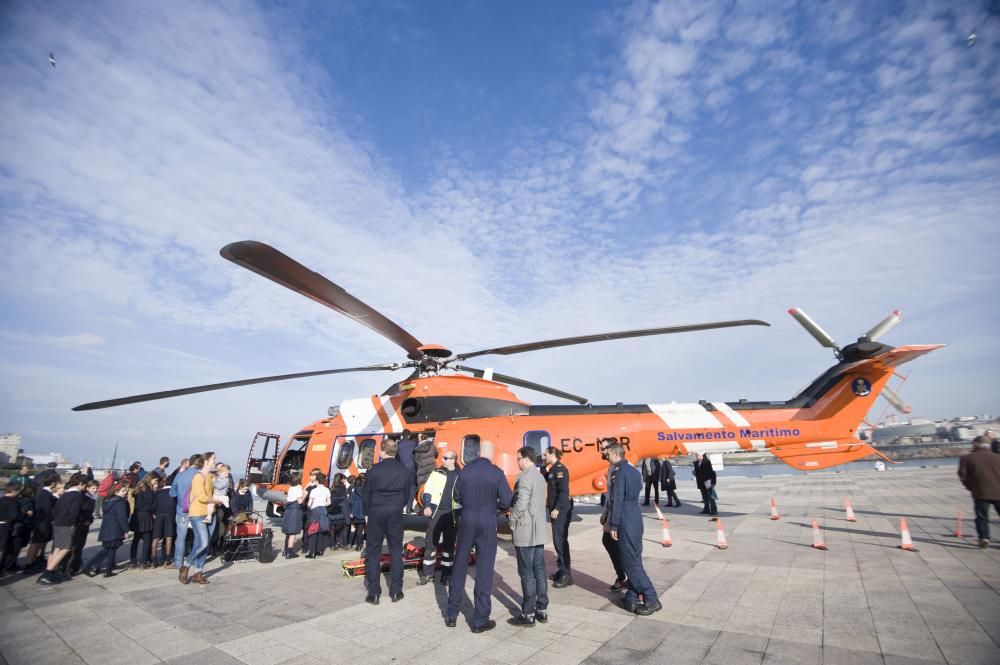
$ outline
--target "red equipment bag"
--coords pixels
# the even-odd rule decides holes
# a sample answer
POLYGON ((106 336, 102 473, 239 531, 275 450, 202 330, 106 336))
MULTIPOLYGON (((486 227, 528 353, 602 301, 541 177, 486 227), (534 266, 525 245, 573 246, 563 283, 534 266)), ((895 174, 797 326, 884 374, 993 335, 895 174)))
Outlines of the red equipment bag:
POLYGON ((240 524, 232 524, 229 528, 229 535, 233 538, 239 538, 258 537, 262 535, 263 527, 262 521, 258 520, 249 520, 240 524))

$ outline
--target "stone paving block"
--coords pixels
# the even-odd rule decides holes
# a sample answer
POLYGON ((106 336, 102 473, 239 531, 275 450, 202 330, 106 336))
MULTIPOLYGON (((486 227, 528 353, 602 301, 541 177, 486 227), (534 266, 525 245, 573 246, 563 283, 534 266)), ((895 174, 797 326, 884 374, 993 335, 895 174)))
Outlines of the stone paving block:
POLYGON ((822 649, 823 665, 884 665, 884 660, 880 654, 866 651, 857 651, 834 646, 824 645, 822 649))
POLYGON ((632 649, 644 651, 652 650, 665 638, 669 631, 668 625, 661 622, 652 621, 647 619, 635 619, 620 629, 618 633, 610 638, 607 643, 611 645, 622 646, 632 649))
POLYGON ((137 643, 154 655, 162 660, 166 660, 191 653, 204 650, 210 646, 207 642, 202 641, 179 629, 174 628, 169 630, 142 635, 134 638, 137 643))
POLYGON ((240 655, 237 658, 248 665, 276 665, 294 656, 298 656, 303 655, 303 652, 283 644, 272 644, 264 648, 240 655))
POLYGON ((817 644, 808 644, 773 638, 768 641, 765 649, 763 663, 773 665, 822 665, 822 647, 817 644))
POLYGON ((626 647, 609 644, 604 644, 590 655, 589 657, 582 661, 586 665, 629 665, 640 661, 648 655, 649 651, 630 649, 626 647))
POLYGON ((213 647, 209 647, 201 650, 166 660, 169 665, 242 665, 242 661, 228 654, 213 647))

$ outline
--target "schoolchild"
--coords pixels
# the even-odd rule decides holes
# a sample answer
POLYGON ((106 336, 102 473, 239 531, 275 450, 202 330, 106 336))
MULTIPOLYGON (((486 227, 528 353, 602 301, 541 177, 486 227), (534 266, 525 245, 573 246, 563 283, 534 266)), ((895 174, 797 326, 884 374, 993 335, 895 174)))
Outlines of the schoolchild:
POLYGON ((253 497, 249 490, 249 483, 245 478, 239 481, 236 492, 233 497, 232 502, 232 512, 234 516, 234 521, 238 523, 242 523, 246 521, 254 510, 254 504, 253 497))
POLYGON ((349 544, 354 546, 355 551, 360 551, 364 545, 365 538, 366 516, 363 493, 364 477, 362 474, 351 478, 353 485, 349 501, 350 518, 352 529, 349 544))
POLYGON ((55 502, 52 509, 52 528, 53 550, 46 563, 46 570, 36 581, 42 584, 56 584, 66 580, 57 570, 61 561, 69 554, 72 548, 73 538, 82 508, 84 495, 82 489, 87 477, 81 473, 76 473, 69 479, 65 485, 63 494, 55 502))
POLYGON ((111 495, 105 498, 103 505, 104 514, 98 536, 102 546, 101 550, 86 563, 82 572, 89 577, 95 577, 100 571, 100 566, 106 562, 105 577, 112 577, 116 575, 113 570, 115 565, 117 551, 121 546, 129 531, 129 505, 127 499, 130 489, 127 481, 123 481, 113 487, 111 495))
POLYGON ((350 529, 350 519, 346 476, 339 473, 334 476, 331 486, 331 502, 328 508, 328 512, 331 529, 331 547, 336 550, 346 548, 350 529))
POLYGON ((61 563, 60 570, 64 576, 76 575, 81 571, 83 563, 83 553, 92 523, 93 523, 96 504, 96 493, 99 485, 96 480, 88 480, 83 489, 83 496, 81 506, 73 536, 72 545, 69 556, 65 557, 61 563))
POLYGON ((299 555, 295 551, 295 543, 297 538, 302 531, 303 523, 303 509, 304 491, 301 485, 301 471, 293 471, 290 477, 289 484, 283 516, 282 530, 285 535, 285 545, 283 553, 284 558, 295 558, 299 555))
POLYGON ((155 495, 158 490, 159 477, 155 474, 146 474, 132 491, 134 510, 131 521, 132 528, 134 533, 130 551, 130 566, 140 565, 145 569, 151 568, 151 542, 154 525, 155 495))
POLYGON ((56 499, 54 492, 59 485, 58 475, 46 475, 40 474, 36 479, 36 484, 32 512, 32 529, 24 569, 25 574, 35 573, 44 568, 44 564, 38 561, 42 554, 48 542, 52 540, 52 512, 56 499))
POLYGON ((17 522, 14 530, 10 565, 12 570, 19 571, 22 569, 16 563, 22 550, 29 545, 33 529, 34 499, 37 489, 34 484, 30 483, 21 489, 18 499, 18 513, 17 522))
POLYGON ((176 532, 176 514, 177 500, 175 496, 171 496, 171 487, 168 476, 154 496, 154 514, 152 540, 152 560, 154 568, 162 564, 159 557, 161 546, 163 555, 162 565, 166 569, 173 569, 174 547, 176 532))
POLYGON ((222 543, 225 533, 225 526, 231 516, 230 506, 232 491, 231 467, 223 463, 218 463, 215 468, 214 474, 212 475, 213 497, 218 503, 214 507, 210 506, 209 518, 205 522, 210 524, 209 529, 211 542, 210 553, 215 556, 221 551, 222 543))
POLYGON ((330 531, 330 522, 327 510, 331 500, 330 490, 325 486, 326 476, 321 473, 316 476, 315 484, 309 494, 308 507, 309 525, 307 531, 309 543, 309 552, 305 558, 314 558, 323 556, 322 546, 324 535, 330 531))
POLYGON ((13 548, 14 538, 19 512, 18 497, 21 487, 17 482, 9 482, 4 489, 0 491, 0 575, 3 575, 11 564, 10 558, 13 548))

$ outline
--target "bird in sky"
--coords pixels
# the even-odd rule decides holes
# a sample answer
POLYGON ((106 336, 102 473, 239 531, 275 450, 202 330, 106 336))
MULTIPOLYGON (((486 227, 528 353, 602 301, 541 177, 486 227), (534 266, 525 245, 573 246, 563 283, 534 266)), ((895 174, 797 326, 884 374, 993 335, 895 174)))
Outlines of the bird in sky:
POLYGON ((56 62, 54 56, 54 55, 51 51, 49 54, 49 61, 52 67, 56 67, 56 62))

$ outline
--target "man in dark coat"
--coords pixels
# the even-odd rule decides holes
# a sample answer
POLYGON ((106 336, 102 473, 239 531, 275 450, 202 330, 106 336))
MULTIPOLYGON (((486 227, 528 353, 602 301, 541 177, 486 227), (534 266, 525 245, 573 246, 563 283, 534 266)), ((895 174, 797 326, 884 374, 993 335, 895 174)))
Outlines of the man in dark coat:
POLYGON ((991 451, 989 441, 983 436, 977 436, 973 441, 973 451, 959 459, 958 475, 962 483, 970 492, 974 500, 975 521, 980 548, 987 548, 990 540, 989 523, 989 510, 991 506, 1000 514, 1000 457, 991 451))
POLYGON ((642 476, 645 488, 645 497, 643 503, 644 506, 650 506, 650 492, 652 488, 655 492, 655 496, 654 500, 657 504, 661 501, 659 496, 661 480, 660 478, 661 470, 661 466, 660 461, 656 458, 646 458, 642 460, 642 476))
POLYGON ((704 506, 700 514, 706 514, 717 515, 717 507, 716 500, 713 498, 712 491, 716 485, 716 474, 709 458, 705 455, 697 452, 695 461, 693 465, 693 472, 696 480, 697 486, 701 493, 704 506))
POLYGON ((414 460, 414 452, 417 446, 417 442, 413 434, 408 430, 403 430, 401 437, 397 443, 397 454, 396 459, 403 464, 406 468, 410 475, 410 486, 406 489, 407 499, 405 506, 407 512, 412 512, 416 489, 416 468, 414 460))
POLYGON ((638 501, 642 480, 641 473, 624 458, 624 448, 619 442, 607 447, 608 460, 612 465, 608 498, 609 521, 612 539, 618 543, 622 566, 626 572, 628 589, 622 607, 641 616, 648 616, 662 608, 655 589, 646 573, 642 562, 643 520, 638 501), (640 594, 644 597, 641 603, 637 600, 640 594))
POLYGON ((387 543, 390 560, 390 598, 395 603, 403 598, 403 566, 402 559, 403 537, 403 523, 402 512, 408 501, 413 476, 397 458, 397 442, 387 438, 381 444, 380 461, 368 470, 363 485, 363 499, 366 510, 367 538, 365 553, 365 568, 366 602, 377 606, 381 592, 381 557, 383 540, 387 543))
POLYGON ((669 459, 665 458, 661 461, 660 479, 661 489, 667 493, 667 501, 665 506, 669 507, 674 506, 679 507, 682 505, 676 493, 676 478, 674 469, 669 459))
POLYGON ((433 436, 425 433, 421 436, 421 440, 414 449, 413 456, 416 479, 416 487, 421 488, 427 481, 431 474, 436 468, 436 462, 438 455, 438 451, 433 436))
POLYGON ((470 554, 474 544, 477 552, 474 594, 474 610, 470 625, 474 634, 494 629, 497 623, 490 618, 492 586, 497 545, 497 511, 508 511, 512 502, 512 492, 502 471, 492 461, 494 451, 492 441, 481 441, 480 456, 466 465, 459 474, 456 484, 456 496, 462 507, 462 515, 458 525, 456 556, 452 581, 450 585, 446 618, 446 626, 455 627, 464 592, 470 554))

